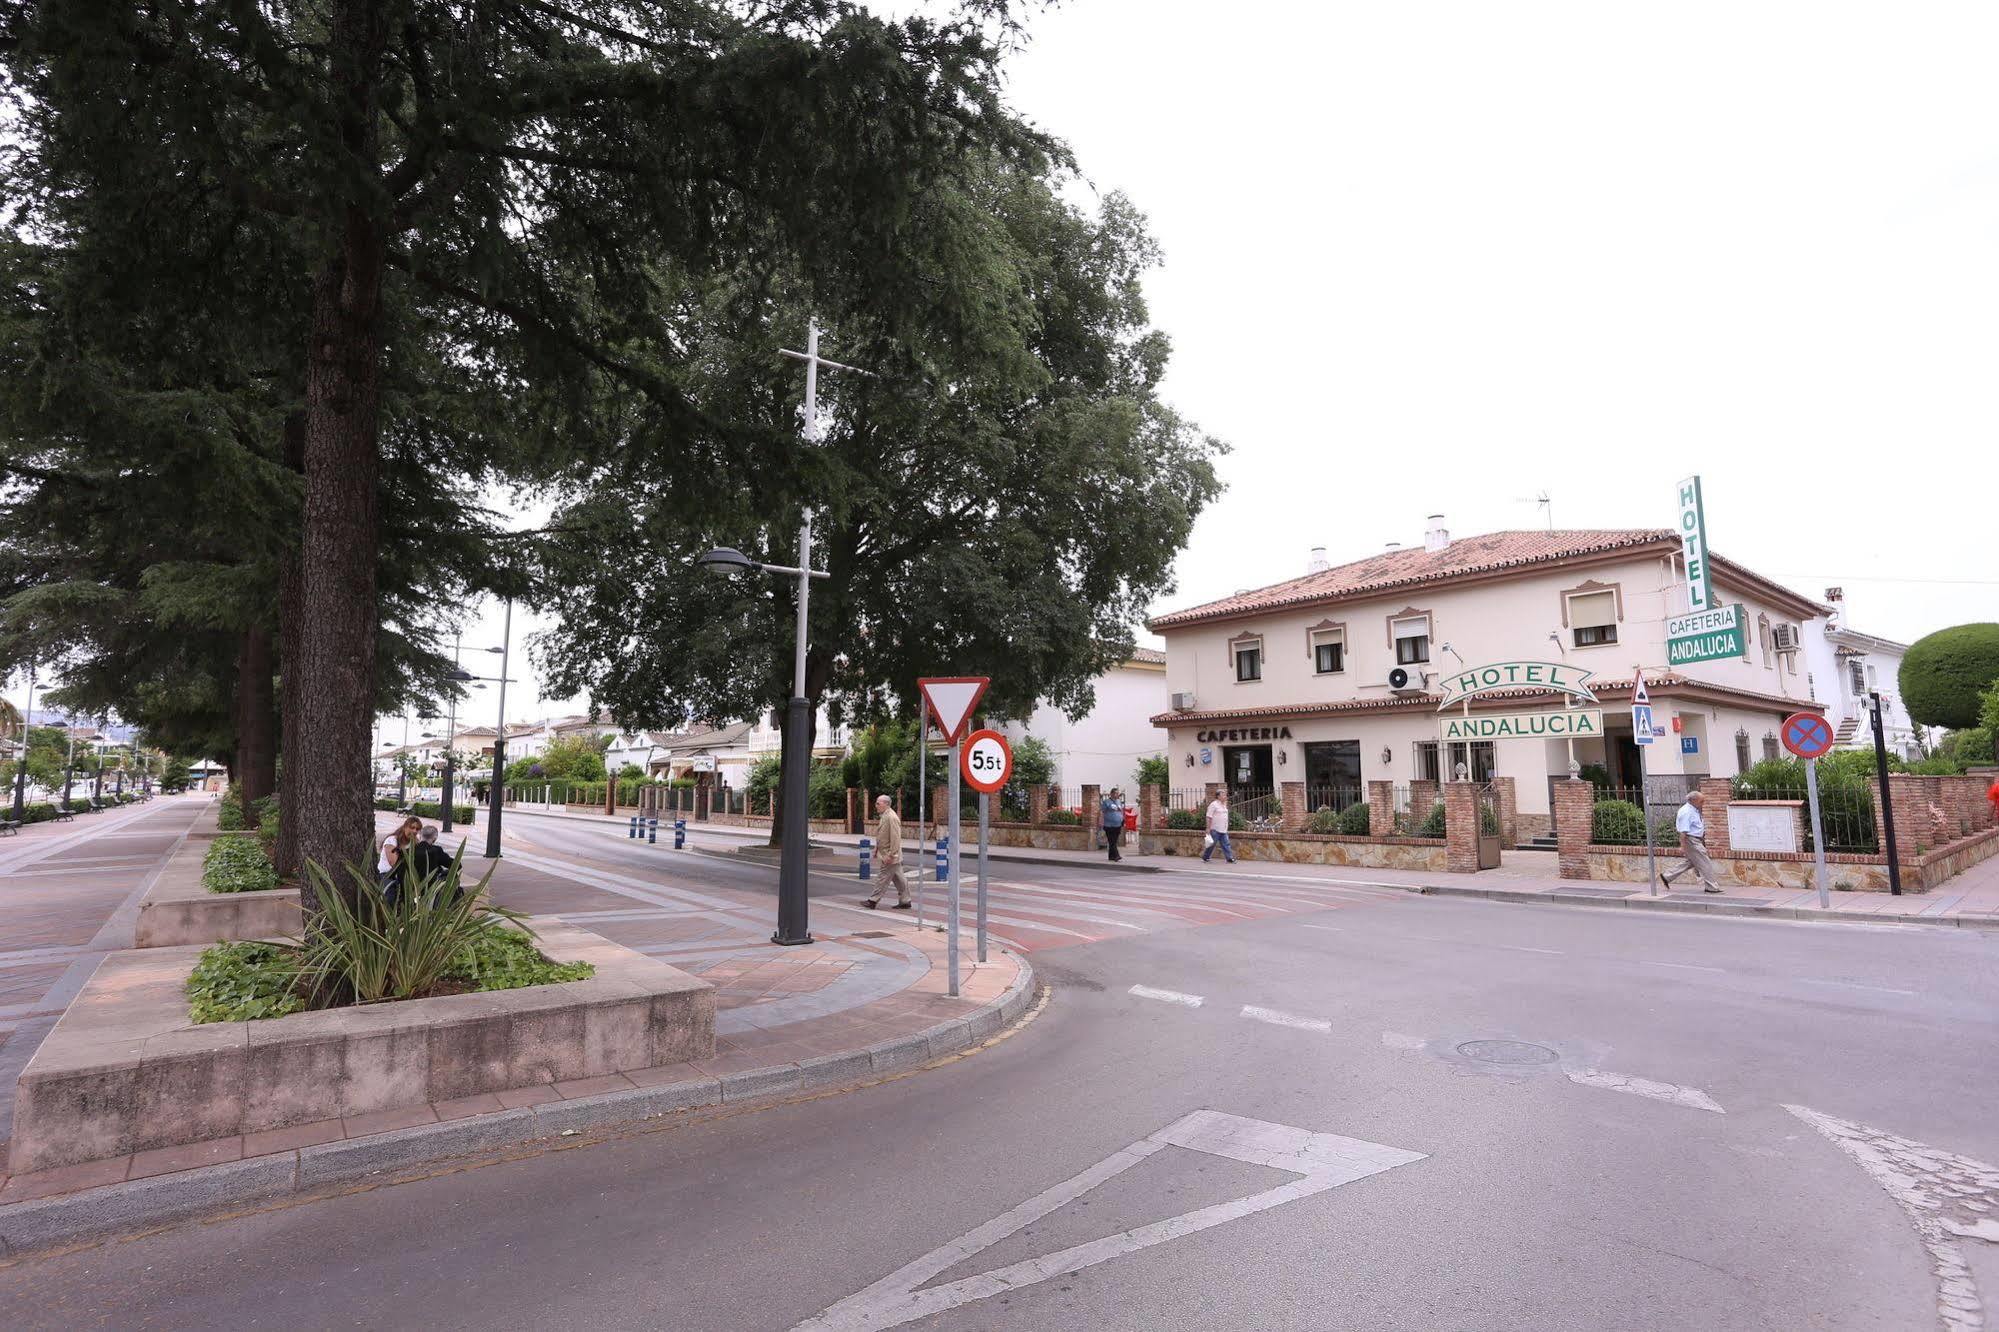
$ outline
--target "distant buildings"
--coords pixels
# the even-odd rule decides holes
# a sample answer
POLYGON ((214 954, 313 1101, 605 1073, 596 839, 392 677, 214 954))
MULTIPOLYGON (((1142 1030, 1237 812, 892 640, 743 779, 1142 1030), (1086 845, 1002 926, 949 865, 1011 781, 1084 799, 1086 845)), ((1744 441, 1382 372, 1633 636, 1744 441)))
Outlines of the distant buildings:
POLYGON ((1899 670, 1908 645, 1848 628, 1844 590, 1832 587, 1825 591, 1831 614, 1805 624, 1805 655, 1815 697, 1824 705, 1839 748, 1874 748, 1869 695, 1877 690, 1882 698, 1883 741, 1888 751, 1904 759, 1918 758, 1920 737, 1899 694, 1899 670))
POLYGON ((1167 702, 1166 653, 1141 646, 1123 663, 1107 671, 1094 682, 1095 702, 1090 712, 1072 723, 1060 709, 1042 702, 1026 720, 1008 722, 1001 729, 1013 743, 1031 735, 1047 744, 1054 760, 1055 784, 1069 789, 1089 784, 1135 790, 1134 772, 1140 759, 1163 753, 1165 738, 1151 719, 1167 702))

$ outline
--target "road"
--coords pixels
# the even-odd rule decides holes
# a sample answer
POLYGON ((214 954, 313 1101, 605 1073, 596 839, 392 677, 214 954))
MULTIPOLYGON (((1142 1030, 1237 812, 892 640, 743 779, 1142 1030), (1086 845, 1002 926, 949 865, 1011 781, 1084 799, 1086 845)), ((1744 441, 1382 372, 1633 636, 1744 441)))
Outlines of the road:
MULTIPOLYGON (((694 1117, 672 1128, 0 1267, 0 1326, 791 1329, 795 1327, 1092 1328, 1969 1328, 1972 1282, 1999 1301, 1999 1245, 1937 1230, 1937 1218, 1999 1217, 1998 1122, 1993 1115, 1997 938, 1976 930, 1794 924, 1479 902, 1321 884, 1299 871, 1119 875, 1083 867, 996 864, 1008 913, 1050 994, 1038 1016, 989 1050, 856 1092, 694 1117), (1922 1234, 1911 1218, 1926 1190, 1947 1200, 1922 1234)), ((518 854, 681 890, 775 884, 770 868, 633 847, 592 824, 519 820, 518 854)), ((816 875, 814 912, 842 910, 853 880, 816 875)))

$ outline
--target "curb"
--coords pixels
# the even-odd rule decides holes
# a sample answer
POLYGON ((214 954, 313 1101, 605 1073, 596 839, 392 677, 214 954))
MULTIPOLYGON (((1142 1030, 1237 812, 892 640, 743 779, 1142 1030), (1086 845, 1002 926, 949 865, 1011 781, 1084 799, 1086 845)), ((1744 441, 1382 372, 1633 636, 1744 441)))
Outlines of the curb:
POLYGON ((1527 904, 1604 907, 1638 910, 1801 921, 1834 924, 1909 924, 1981 930, 1999 930, 1999 916, 1991 919, 1964 916, 1826 911, 1807 908, 1771 906, 1757 907, 1723 903, 1675 902, 1646 897, 1606 898, 1561 892, 1517 892, 1446 885, 1410 885, 1409 891, 1423 895, 1448 896, 1527 904))
POLYGON ((1015 982, 997 1003, 914 1034, 855 1051, 654 1088, 636 1088, 427 1125, 190 1170, 0 1206, 0 1259, 162 1227, 219 1211, 313 1195, 325 1189, 475 1153, 557 1139, 588 1130, 642 1122, 675 1112, 806 1091, 829 1090, 912 1068, 973 1045, 1019 1020, 1034 1000, 1034 971, 1023 955, 1012 953, 1018 967, 1015 982))

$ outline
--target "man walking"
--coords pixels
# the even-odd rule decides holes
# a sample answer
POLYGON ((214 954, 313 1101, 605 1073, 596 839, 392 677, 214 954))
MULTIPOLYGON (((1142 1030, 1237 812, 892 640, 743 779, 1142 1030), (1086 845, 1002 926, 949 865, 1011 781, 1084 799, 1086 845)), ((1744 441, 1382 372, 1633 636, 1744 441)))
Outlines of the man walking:
POLYGON ((878 817, 876 840, 877 874, 873 893, 862 901, 862 905, 869 909, 876 909, 885 886, 892 882, 899 894, 895 909, 910 909, 912 904, 902 865, 902 824, 888 795, 877 796, 875 804, 878 817))
POLYGON ((1114 788, 1101 802, 1100 813, 1100 824, 1108 850, 1108 860, 1114 863, 1121 860, 1119 844, 1125 829, 1125 810, 1119 789, 1114 788))
POLYGON ((1204 847, 1202 861, 1208 862, 1214 850, 1220 848, 1228 864, 1236 863, 1229 837, 1230 813, 1226 788, 1222 788, 1206 808, 1207 843, 1204 847))
POLYGON ((1661 881, 1669 891, 1674 879, 1690 871, 1694 872, 1708 894, 1722 892, 1714 883, 1714 869, 1705 845, 1705 828, 1703 816, 1704 797, 1701 792, 1691 792, 1676 814, 1675 825, 1680 837, 1684 862, 1676 869, 1660 873, 1661 881))

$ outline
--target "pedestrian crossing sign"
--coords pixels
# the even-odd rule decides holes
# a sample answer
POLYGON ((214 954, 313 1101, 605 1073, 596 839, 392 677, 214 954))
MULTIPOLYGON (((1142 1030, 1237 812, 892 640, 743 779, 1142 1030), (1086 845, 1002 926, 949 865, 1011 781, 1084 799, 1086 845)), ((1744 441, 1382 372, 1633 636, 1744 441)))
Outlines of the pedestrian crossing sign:
POLYGON ((1652 710, 1649 704, 1634 703, 1632 710, 1633 741, 1636 745, 1649 745, 1654 742, 1652 710))

